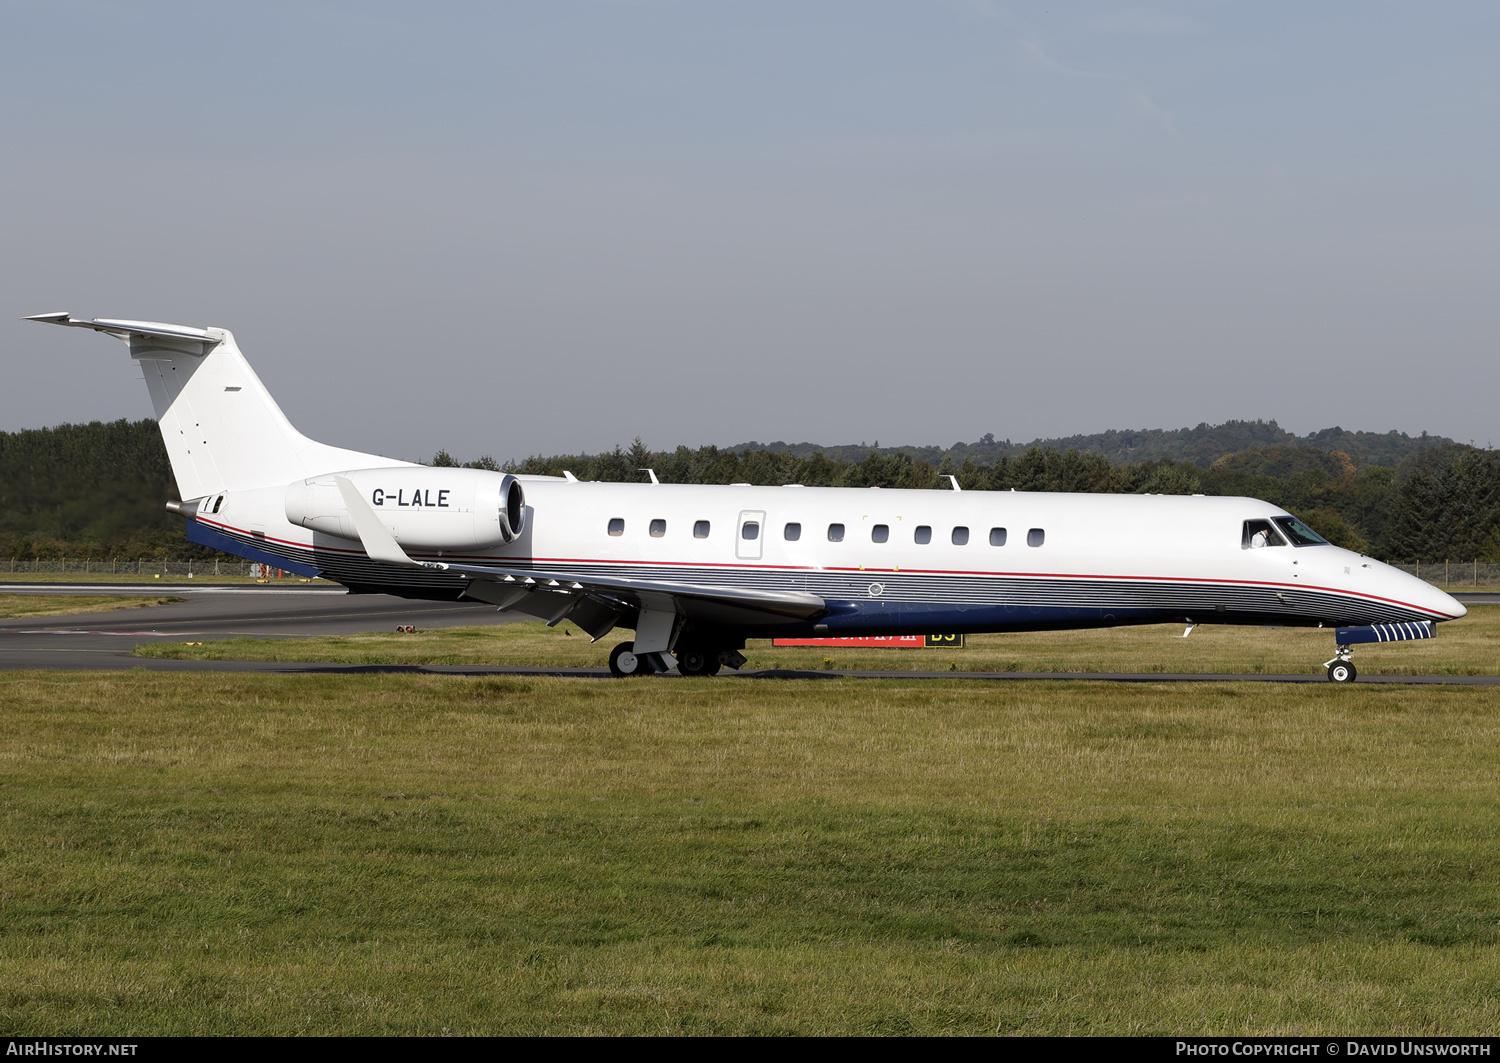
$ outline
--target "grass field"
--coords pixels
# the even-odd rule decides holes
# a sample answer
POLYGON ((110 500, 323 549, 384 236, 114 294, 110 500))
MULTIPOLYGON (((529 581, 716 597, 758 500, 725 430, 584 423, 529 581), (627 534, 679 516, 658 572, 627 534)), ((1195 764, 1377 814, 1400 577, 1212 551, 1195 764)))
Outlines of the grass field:
POLYGON ((1493 1033, 1500 1025, 1500 691, 1483 688, 918 682, 620 682, 420 676, 264 676, 36 673, 0 677, 0 1029, 6 1034, 365 1033, 1493 1033))
POLYGON ((149 597, 85 596, 54 597, 50 596, 0 593, 0 618, 39 617, 88 613, 145 607, 181 600, 176 598, 156 596, 149 597))
MULTIPOLYGON (((765 640, 751 640, 745 651, 749 668, 1001 671, 1084 671, 1258 673, 1319 673, 1335 649, 1331 630, 1279 629, 1202 625, 1184 640, 1182 624, 1082 631, 970 636, 964 648, 953 651, 777 648, 765 640)), ((561 667, 604 667, 614 643, 630 637, 627 631, 593 644, 570 624, 551 629, 538 622, 400 633, 394 631, 315 639, 235 639, 190 646, 166 641, 138 648, 138 656, 218 660, 334 661, 381 664, 498 664, 561 667)), ((1361 671, 1370 674, 1495 674, 1500 671, 1500 606, 1476 605, 1465 619, 1441 625, 1434 640, 1357 647, 1355 660, 1361 671)))

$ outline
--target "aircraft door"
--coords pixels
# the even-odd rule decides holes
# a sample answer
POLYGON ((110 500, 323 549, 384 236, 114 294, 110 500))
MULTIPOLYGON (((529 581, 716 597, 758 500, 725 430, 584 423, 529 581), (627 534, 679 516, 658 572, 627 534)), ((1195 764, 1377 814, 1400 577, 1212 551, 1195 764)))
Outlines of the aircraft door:
POLYGON ((736 529, 736 557, 741 560, 760 560, 763 555, 763 546, 765 534, 765 511, 740 511, 736 529))

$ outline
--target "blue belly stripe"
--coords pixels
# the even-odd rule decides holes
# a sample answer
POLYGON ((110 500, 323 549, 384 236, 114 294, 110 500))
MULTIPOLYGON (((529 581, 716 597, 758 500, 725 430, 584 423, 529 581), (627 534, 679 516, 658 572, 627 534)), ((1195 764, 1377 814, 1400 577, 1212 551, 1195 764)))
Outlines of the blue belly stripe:
POLYGON ((1392 642, 1435 638, 1435 627, 1430 621, 1418 621, 1351 627, 1341 627, 1337 629, 1336 639, 1338 646, 1380 642, 1392 642))

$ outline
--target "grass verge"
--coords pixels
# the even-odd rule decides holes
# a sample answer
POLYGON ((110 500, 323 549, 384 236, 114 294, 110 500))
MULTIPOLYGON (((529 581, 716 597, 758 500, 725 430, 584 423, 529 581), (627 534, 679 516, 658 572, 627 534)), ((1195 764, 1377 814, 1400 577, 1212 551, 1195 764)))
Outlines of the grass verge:
MULTIPOLYGON (((1183 624, 1078 631, 973 635, 959 650, 810 649, 774 646, 767 640, 751 640, 745 651, 750 668, 853 670, 1063 671, 1264 674, 1318 673, 1334 651, 1332 631, 1203 625, 1182 640, 1183 624)), ((540 622, 422 631, 412 634, 389 632, 310 639, 243 639, 212 641, 199 645, 163 642, 137 648, 137 656, 183 659, 394 664, 494 664, 549 667, 604 667, 613 644, 630 637, 627 632, 593 643, 569 624, 550 629, 540 622)), ((1357 647, 1356 662, 1368 674, 1497 674, 1500 664, 1500 605, 1475 605, 1465 619, 1440 625, 1437 639, 1357 647)))
POLYGON ((137 608, 168 603, 182 600, 174 597, 152 596, 148 597, 86 596, 53 597, 38 595, 16 594, 10 595, 0 593, 0 618, 40 617, 78 614, 137 608))
POLYGON ((1500 814, 1500 692, 1484 688, 1025 685, 996 687, 944 682, 610 683, 540 679, 35 673, 8 673, 0 685, 0 1031, 8 1034, 575 1033, 1485 1033, 1500 1025, 1500 814))

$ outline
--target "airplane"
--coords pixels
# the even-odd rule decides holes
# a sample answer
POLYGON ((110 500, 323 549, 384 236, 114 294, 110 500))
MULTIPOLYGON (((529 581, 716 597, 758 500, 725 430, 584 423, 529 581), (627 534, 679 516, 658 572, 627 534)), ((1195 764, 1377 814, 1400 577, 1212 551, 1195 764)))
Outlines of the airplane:
POLYGON ((192 542, 305 576, 330 579, 356 592, 482 603, 556 624, 569 620, 597 641, 619 627, 635 634, 612 650, 608 664, 616 677, 664 672, 706 677, 744 664, 746 639, 1057 630, 1160 623, 1305 626, 1334 628, 1336 652, 1323 666, 1335 684, 1355 681, 1354 645, 1434 637, 1435 624, 1465 616, 1467 608, 1436 587, 1368 557, 1333 545, 1279 506, 1244 497, 989 492, 938 490, 727 485, 623 484, 417 464, 316 443, 293 427, 225 329, 119 319, 76 319, 61 311, 26 320, 89 329, 124 340, 146 380, 181 498, 166 507, 184 518, 192 542))

